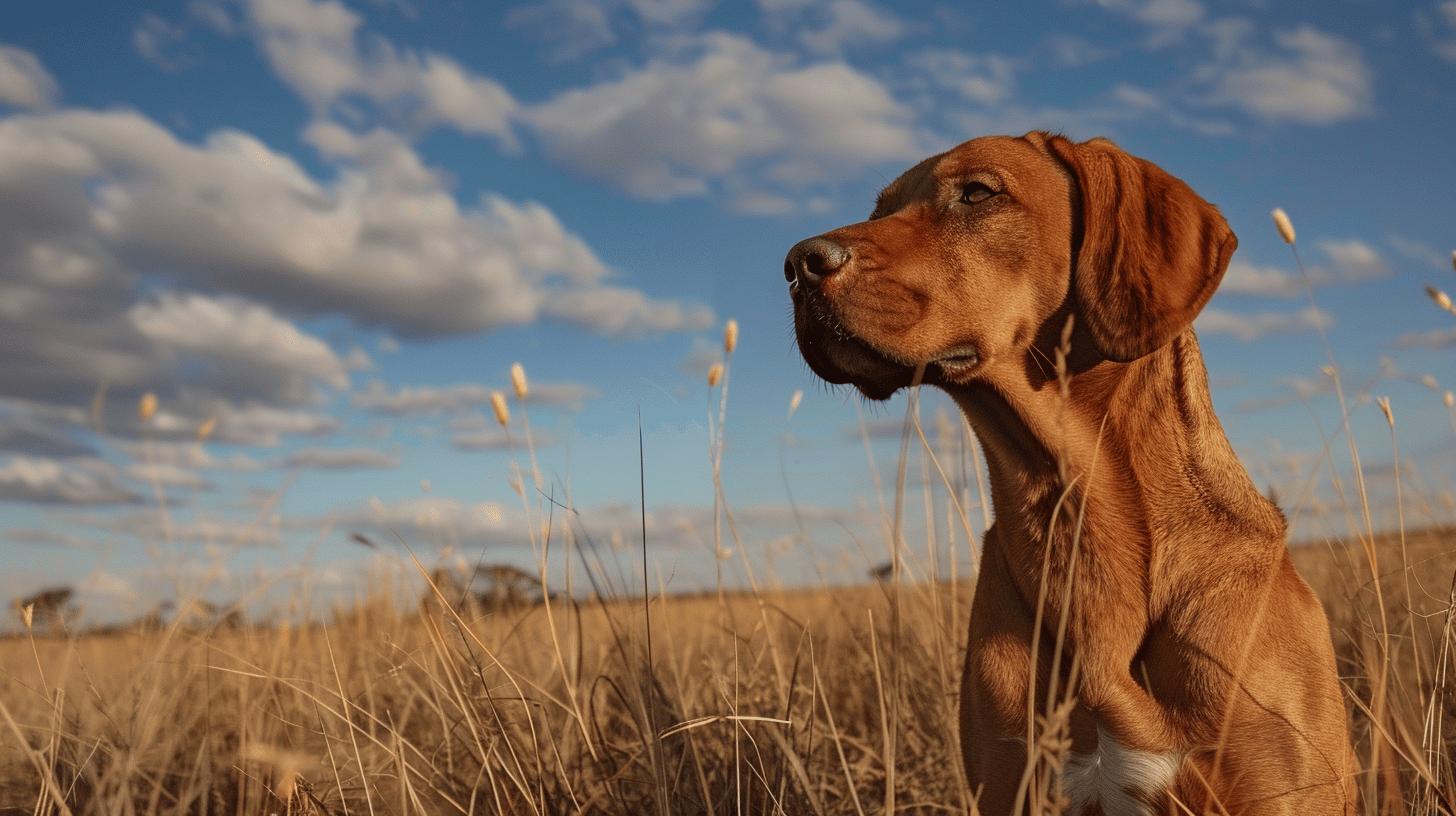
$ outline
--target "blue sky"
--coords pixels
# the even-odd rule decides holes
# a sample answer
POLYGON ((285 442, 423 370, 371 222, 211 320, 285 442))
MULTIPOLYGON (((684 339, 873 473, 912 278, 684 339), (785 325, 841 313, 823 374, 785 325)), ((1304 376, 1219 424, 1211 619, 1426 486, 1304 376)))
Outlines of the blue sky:
MULTIPOLYGON (((1451 518, 1453 425, 1441 394, 1456 384, 1456 323, 1422 293, 1427 284, 1454 291, 1452 190, 1456 188, 1456 3, 1067 0, 1018 4, 875 4, 862 0, 554 0, 516 5, 369 0, 196 0, 149 7, 110 3, 25 4, 9 11, 0 47, 0 595, 66 582, 117 608, 141 608, 185 581, 211 575, 225 594, 253 580, 309 574, 346 588, 378 557, 346 541, 349 530, 405 539, 429 561, 453 553, 530 564, 523 505, 510 486, 512 460, 528 468, 518 417, 508 438, 489 417, 488 396, 521 361, 538 397, 527 406, 545 481, 570 495, 590 530, 630 541, 637 504, 637 412, 644 426, 655 567, 674 587, 699 587, 713 575, 708 419, 718 403, 703 379, 730 316, 743 327, 732 363, 724 485, 756 567, 774 560, 784 581, 818 580, 802 542, 854 578, 880 546, 872 472, 852 431, 864 415, 881 475, 893 476, 903 398, 881 407, 817 385, 794 350, 780 265, 795 240, 865 216, 877 189, 918 158, 977 135, 1047 128, 1081 139, 1105 135, 1181 177, 1222 209, 1242 244, 1222 288, 1198 323, 1223 423, 1259 482, 1276 486, 1303 537, 1347 527, 1332 480, 1352 476, 1318 327, 1330 337, 1381 523, 1389 517, 1391 447, 1375 396, 1390 396, 1406 461, 1408 511, 1418 523, 1451 518), (1317 306, 1268 220, 1275 205, 1293 216, 1317 306), (155 392, 159 414, 139 423, 137 399, 155 392)), ((927 394, 927 419, 946 404, 927 394)))

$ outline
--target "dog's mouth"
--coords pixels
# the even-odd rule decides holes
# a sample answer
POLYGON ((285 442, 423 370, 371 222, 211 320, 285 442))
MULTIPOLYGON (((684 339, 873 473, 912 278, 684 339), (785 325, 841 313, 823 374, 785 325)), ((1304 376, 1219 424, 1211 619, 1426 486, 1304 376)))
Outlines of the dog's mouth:
MULTIPOLYGON (((822 379, 835 384, 851 384, 869 399, 887 400, 898 389, 914 384, 918 362, 903 358, 848 330, 834 313, 831 306, 815 296, 795 297, 795 325, 799 348, 810 368, 822 379)), ((949 385, 968 381, 982 365, 983 357, 979 349, 972 344, 958 344, 924 362, 923 383, 949 385)))
POLYGON ((817 376, 832 384, 850 384, 871 400, 886 400, 899 388, 912 384, 916 367, 896 359, 848 330, 834 313, 831 307, 818 296, 795 296, 795 325, 797 341, 801 354, 817 376))

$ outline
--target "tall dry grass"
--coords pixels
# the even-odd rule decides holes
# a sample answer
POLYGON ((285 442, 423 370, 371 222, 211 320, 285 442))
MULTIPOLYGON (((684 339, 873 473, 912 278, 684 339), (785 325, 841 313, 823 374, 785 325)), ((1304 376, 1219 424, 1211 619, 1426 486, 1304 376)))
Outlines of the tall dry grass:
MULTIPOLYGON (((512 479, 529 517, 545 602, 501 611, 460 602, 459 587, 430 583, 425 604, 400 603, 396 592, 365 598, 312 622, 235 628, 171 625, 102 634, 30 631, 0 641, 0 813, 208 814, 741 813, 831 814, 969 812, 974 804, 961 772, 956 710, 972 576, 955 574, 989 520, 974 439, 962 423, 923 432, 913 394, 893 484, 879 484, 888 568, 877 584, 784 591, 748 557, 721 481, 732 352, 739 339, 735 323, 710 379, 708 472, 715 488, 714 557, 738 558, 748 586, 687 597, 665 594, 644 549, 632 589, 617 585, 569 511, 543 498, 534 454, 512 479), (900 531, 912 513, 925 516, 927 540, 912 547, 900 531), (565 573, 567 593, 546 584, 549 576, 565 573)), ((1292 549, 1331 617, 1357 752, 1363 814, 1456 814, 1456 702, 1451 675, 1456 661, 1456 531, 1436 528, 1376 531, 1362 479, 1336 485, 1351 520, 1349 536, 1292 549)), ((1065 754, 1069 687, 1039 707, 1024 786, 1029 812, 1060 813, 1055 773, 1065 754)), ((404 553, 399 564, 425 584, 431 573, 404 553)), ((529 390, 522 370, 511 375, 518 399, 529 390)), ((503 394, 495 407, 502 426, 511 422, 503 394)))

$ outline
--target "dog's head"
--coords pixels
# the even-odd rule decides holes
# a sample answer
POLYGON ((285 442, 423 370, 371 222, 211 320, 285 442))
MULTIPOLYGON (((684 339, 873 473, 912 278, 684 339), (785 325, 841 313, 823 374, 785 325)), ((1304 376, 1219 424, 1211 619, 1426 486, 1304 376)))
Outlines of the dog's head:
POLYGON ((869 398, 882 399, 910 383, 917 366, 926 365, 925 381, 949 385, 970 383, 999 362, 1017 361, 1069 311, 1099 358, 1127 362, 1157 350, 1186 329, 1217 287, 1237 242, 1221 215, 1183 182, 1103 139, 1076 144, 1059 136, 1031 133, 1024 137, 983 137, 922 161, 883 190, 869 219, 797 243, 786 258, 799 347, 813 371, 832 383, 852 383, 869 398))

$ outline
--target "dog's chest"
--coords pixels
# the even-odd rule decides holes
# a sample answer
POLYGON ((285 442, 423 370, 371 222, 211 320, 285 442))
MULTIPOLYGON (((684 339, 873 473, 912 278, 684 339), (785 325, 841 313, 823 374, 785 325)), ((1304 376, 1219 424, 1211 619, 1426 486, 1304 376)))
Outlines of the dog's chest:
POLYGON ((1099 726, 1097 749, 1090 753, 1071 753, 1063 770, 1062 788, 1070 803, 1069 814, 1081 814, 1093 804, 1099 805, 1104 816, 1151 816, 1156 812, 1153 803, 1174 784, 1181 758, 1175 753, 1155 753, 1133 750, 1122 745, 1099 726))

